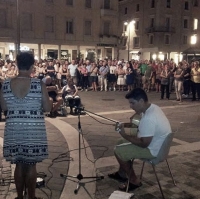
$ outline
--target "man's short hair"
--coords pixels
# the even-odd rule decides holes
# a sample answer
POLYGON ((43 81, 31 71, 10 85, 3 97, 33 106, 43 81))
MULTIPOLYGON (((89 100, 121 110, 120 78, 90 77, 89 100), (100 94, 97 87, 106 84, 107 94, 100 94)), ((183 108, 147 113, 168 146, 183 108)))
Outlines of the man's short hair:
POLYGON ((148 98, 146 93, 143 89, 139 88, 136 88, 130 91, 130 92, 126 94, 125 98, 128 99, 132 98, 133 99, 137 101, 139 101, 141 99, 145 100, 144 101, 144 102, 148 102, 148 98))
POLYGON ((29 70, 34 63, 34 59, 33 54, 26 52, 21 52, 18 56, 17 54, 16 60, 17 58, 17 65, 19 70, 29 70))

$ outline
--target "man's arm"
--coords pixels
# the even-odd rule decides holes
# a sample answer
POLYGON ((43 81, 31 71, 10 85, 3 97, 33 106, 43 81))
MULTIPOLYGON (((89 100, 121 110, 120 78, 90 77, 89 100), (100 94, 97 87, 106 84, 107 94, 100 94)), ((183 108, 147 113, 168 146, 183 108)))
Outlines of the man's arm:
POLYGON ((135 136, 131 136, 126 134, 124 128, 124 124, 121 124, 119 127, 120 130, 119 131, 120 135, 125 139, 132 143, 133 144, 143 148, 147 148, 151 142, 153 137, 154 136, 148 137, 143 137, 139 138, 135 136))

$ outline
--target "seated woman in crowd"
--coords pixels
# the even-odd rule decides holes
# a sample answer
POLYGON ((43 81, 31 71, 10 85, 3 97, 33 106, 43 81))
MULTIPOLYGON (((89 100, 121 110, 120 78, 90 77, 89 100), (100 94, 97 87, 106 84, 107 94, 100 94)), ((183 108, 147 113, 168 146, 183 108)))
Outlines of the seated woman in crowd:
POLYGON ((67 80, 67 84, 63 87, 62 92, 62 96, 63 100, 68 102, 70 109, 70 114, 73 114, 73 107, 79 107, 80 105, 80 97, 78 95, 78 90, 75 84, 74 83, 72 78, 70 78, 67 80))

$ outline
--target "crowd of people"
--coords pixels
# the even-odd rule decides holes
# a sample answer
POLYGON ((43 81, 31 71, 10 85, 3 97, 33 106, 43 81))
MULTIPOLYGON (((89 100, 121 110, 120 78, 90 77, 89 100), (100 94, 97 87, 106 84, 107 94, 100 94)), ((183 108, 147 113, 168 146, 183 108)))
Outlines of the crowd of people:
MULTIPOLYGON (((80 60, 82 61, 73 60, 70 62, 66 60, 48 60, 36 61, 32 70, 31 77, 42 79, 46 76, 52 77, 60 91, 66 84, 69 78, 71 79, 78 90, 83 91, 122 91, 126 90, 129 91, 137 87, 141 87, 147 92, 153 91, 160 92, 160 99, 162 100, 166 95, 166 99, 170 99, 170 94, 173 90, 176 94, 176 100, 181 102, 183 98, 187 98, 192 92, 192 100, 194 101, 200 98, 200 72, 199 61, 193 61, 190 63, 184 60, 176 64, 173 59, 164 61, 156 60, 133 60, 126 62, 123 60, 117 60, 103 59, 105 60, 100 60, 96 63, 89 60, 80 60)), ((19 73, 15 62, 9 61, 0 61, 0 76, 1 80, 14 77, 19 73)))

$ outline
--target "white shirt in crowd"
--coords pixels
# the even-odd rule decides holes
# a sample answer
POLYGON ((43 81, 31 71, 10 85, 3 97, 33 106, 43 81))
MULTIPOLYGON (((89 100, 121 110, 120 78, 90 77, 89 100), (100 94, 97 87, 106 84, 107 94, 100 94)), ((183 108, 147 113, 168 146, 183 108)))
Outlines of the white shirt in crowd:
POLYGON ((76 76, 76 73, 77 65, 72 65, 71 63, 68 67, 69 72, 71 76, 76 76))

